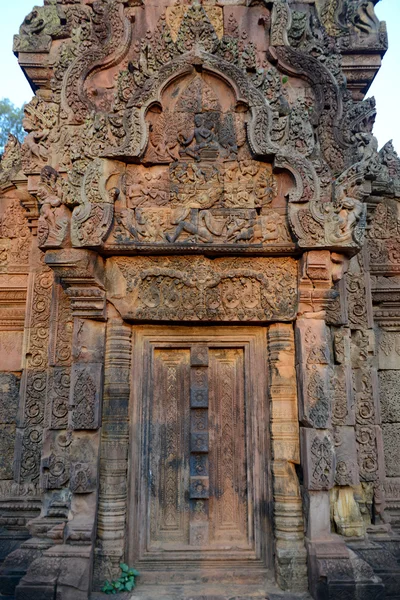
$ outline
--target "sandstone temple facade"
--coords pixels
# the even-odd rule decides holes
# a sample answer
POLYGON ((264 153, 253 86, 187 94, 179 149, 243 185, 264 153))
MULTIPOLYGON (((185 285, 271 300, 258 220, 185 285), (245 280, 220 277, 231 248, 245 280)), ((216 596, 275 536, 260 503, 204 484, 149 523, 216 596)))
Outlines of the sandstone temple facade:
POLYGON ((23 145, 10 135, 0 166, 0 598, 23 600, 85 600, 96 597, 106 579, 117 579, 121 561, 140 570, 138 597, 186 599, 185 585, 192 585, 195 598, 275 598, 308 592, 316 600, 396 600, 400 595, 400 164, 390 141, 379 151, 373 133, 375 100, 364 98, 387 49, 386 29, 373 12, 377 0, 46 0, 26 17, 14 42, 14 51, 35 95, 25 109, 23 145))

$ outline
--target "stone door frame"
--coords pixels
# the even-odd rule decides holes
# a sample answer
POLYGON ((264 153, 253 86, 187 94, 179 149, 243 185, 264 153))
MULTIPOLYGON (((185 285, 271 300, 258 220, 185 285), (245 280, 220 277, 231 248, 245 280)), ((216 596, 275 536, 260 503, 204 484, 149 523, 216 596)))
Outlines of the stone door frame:
MULTIPOLYGON (((174 568, 185 568, 188 560, 179 556, 183 552, 168 552, 167 559, 160 554, 151 558, 146 549, 146 541, 136 524, 143 522, 141 517, 147 510, 145 487, 142 480, 143 470, 143 438, 147 438, 143 428, 148 426, 150 394, 146 397, 142 390, 146 384, 152 348, 189 348, 197 343, 203 343, 212 348, 239 348, 244 350, 246 421, 247 419, 246 435, 248 448, 246 461, 251 472, 253 525, 253 534, 256 554, 249 561, 249 567, 255 563, 273 569, 272 551, 273 543, 272 524, 267 514, 263 520, 260 509, 256 512, 256 507, 264 503, 270 504, 272 496, 271 481, 269 431, 257 431, 257 423, 261 420, 268 424, 267 379, 268 375, 263 357, 266 351, 265 344, 266 329, 261 327, 235 327, 207 326, 203 327, 159 325, 139 326, 133 327, 135 340, 133 352, 131 387, 131 430, 129 482, 127 554, 130 564, 135 564, 141 571, 148 566, 167 561, 174 564, 174 568), (148 556, 142 559, 146 564, 141 567, 140 556, 148 556), (263 370, 265 375, 256 377, 263 370), (254 397, 258 402, 251 402, 254 397)), ((223 566, 225 562, 220 551, 203 551, 194 552, 191 561, 218 560, 223 566)), ((246 551, 241 558, 241 562, 246 561, 245 554, 253 555, 253 551, 246 551)), ((227 562, 232 566, 238 561, 231 558, 227 562)))
MULTIPOLYGON (((295 364, 295 348, 293 323, 274 323, 259 326, 246 324, 233 326, 221 325, 209 325, 215 333, 230 338, 234 337, 233 329, 248 337, 257 336, 257 331, 264 331, 263 343, 266 349, 259 354, 266 357, 268 387, 269 445, 268 451, 272 476, 271 504, 270 511, 271 515, 275 578, 282 589, 307 590, 307 558, 305 549, 302 501, 295 465, 300 463, 299 429, 295 364)), ((103 409, 103 420, 100 461, 100 481, 97 538, 95 553, 95 581, 104 580, 105 574, 117 572, 120 560, 132 560, 127 546, 128 500, 127 474, 129 467, 129 448, 130 410, 133 366, 140 349, 138 342, 138 331, 144 330, 157 332, 178 329, 173 325, 132 325, 123 320, 111 306, 107 323, 103 409)), ((190 322, 184 329, 190 334, 190 322)), ((209 327, 196 324, 196 328, 209 327)))

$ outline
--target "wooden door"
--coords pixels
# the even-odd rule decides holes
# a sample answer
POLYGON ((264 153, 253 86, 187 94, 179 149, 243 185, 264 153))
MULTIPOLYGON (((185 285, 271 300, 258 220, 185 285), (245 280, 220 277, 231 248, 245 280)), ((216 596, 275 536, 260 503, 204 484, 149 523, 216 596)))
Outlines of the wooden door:
POLYGON ((213 557, 224 561, 239 560, 266 560, 265 546, 269 544, 265 510, 268 501, 267 426, 265 387, 265 331, 260 328, 251 329, 229 328, 234 334, 227 335, 221 328, 183 329, 138 328, 136 332, 133 383, 134 432, 132 466, 133 495, 137 500, 132 512, 130 537, 134 540, 131 561, 194 561, 213 557))

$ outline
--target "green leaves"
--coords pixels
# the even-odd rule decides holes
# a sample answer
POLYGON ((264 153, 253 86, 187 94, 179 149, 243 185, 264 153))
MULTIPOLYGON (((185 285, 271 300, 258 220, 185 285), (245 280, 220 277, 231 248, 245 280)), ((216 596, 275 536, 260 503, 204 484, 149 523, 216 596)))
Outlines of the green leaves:
POLYGON ((118 579, 112 582, 106 581, 102 589, 103 592, 107 594, 115 594, 119 592, 130 591, 135 587, 135 577, 139 576, 139 572, 133 568, 130 568, 126 563, 120 563, 121 575, 118 579))
POLYGON ((282 84, 286 84, 287 83, 289 78, 287 77, 289 76, 283 76, 282 79, 282 84))

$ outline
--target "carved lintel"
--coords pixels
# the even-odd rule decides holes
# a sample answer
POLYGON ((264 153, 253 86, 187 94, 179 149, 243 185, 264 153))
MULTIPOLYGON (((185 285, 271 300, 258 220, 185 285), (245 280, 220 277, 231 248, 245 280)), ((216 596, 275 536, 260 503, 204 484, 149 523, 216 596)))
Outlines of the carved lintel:
POLYGON ((204 257, 173 257, 151 257, 112 258, 107 261, 107 273, 109 298, 126 319, 144 320, 231 321, 269 321, 278 320, 289 321, 294 318, 297 307, 296 287, 297 269, 296 260, 289 258, 253 258, 249 260, 240 258, 224 258, 212 260, 204 257))
POLYGON ((45 261, 55 272, 60 278, 62 285, 67 288, 66 292, 71 301, 71 306, 73 317, 83 317, 100 320, 105 320, 105 305, 104 272, 103 260, 97 253, 87 250, 70 249, 64 250, 47 251, 45 261))

